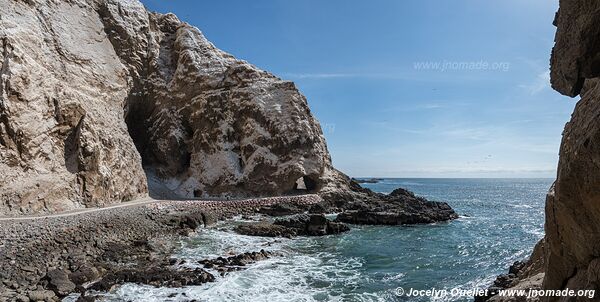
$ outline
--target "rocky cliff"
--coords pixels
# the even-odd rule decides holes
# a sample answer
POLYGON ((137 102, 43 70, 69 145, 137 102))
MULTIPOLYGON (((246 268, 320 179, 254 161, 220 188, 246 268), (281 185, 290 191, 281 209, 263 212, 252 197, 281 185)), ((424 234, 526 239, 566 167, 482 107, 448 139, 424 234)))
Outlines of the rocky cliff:
POLYGON ((319 193, 325 201, 316 211, 352 210, 352 216, 371 214, 369 222, 391 224, 424 223, 454 219, 458 216, 447 204, 428 201, 403 191, 393 196, 377 194, 363 188, 333 167, 320 125, 311 113, 306 99, 294 85, 216 48, 198 29, 178 20, 173 14, 149 13, 138 0, 0 0, 0 73, 0 216, 59 211, 110 204, 148 196, 177 198, 212 197, 250 197, 308 193, 319 193))
POLYGON ((581 1, 569 1, 561 0, 555 23, 557 30, 551 62, 551 80, 554 89, 563 94, 571 96, 581 95, 581 99, 577 104, 570 122, 566 125, 561 146, 557 178, 554 188, 550 191, 546 206, 546 259, 544 288, 595 289, 600 290, 600 165, 600 90, 598 78, 600 74, 600 2, 591 0, 581 1))
POLYGON ((315 192, 334 180, 338 172, 333 169, 320 126, 311 113, 306 100, 292 82, 282 80, 214 47, 198 29, 178 20, 175 16, 150 13, 137 0, 0 0, 0 171, 0 215, 64 210, 125 201, 145 196, 148 191, 145 169, 163 181, 169 189, 182 196, 191 197, 232 195, 239 196, 278 195, 299 189, 315 192))
MULTIPOLYGON (((573 97, 580 96, 572 117, 564 129, 560 152, 557 179, 547 196, 546 207, 545 237, 542 252, 537 248, 529 263, 543 263, 543 279, 537 277, 537 282, 530 283, 532 275, 522 274, 516 286, 520 288, 569 289, 589 289, 596 290, 596 301, 600 293, 600 81, 600 2, 595 0, 561 0, 554 24, 557 28, 551 59, 551 82, 554 89, 562 94, 573 97)), ((552 297, 545 301, 591 301, 585 297, 563 299, 552 297)), ((498 297, 493 301, 517 301, 498 297)))

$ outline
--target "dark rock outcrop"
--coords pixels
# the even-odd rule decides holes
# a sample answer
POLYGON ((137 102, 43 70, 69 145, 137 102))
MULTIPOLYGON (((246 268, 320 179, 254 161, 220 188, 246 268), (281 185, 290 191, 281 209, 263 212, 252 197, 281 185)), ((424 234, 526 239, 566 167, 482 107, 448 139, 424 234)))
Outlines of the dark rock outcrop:
POLYGON ((205 283, 215 281, 215 277, 211 274, 202 269, 174 269, 169 267, 159 266, 146 267, 126 268, 121 270, 110 272, 97 282, 91 285, 90 289, 98 291, 110 291, 114 286, 126 283, 134 283, 150 285, 158 287, 178 287, 196 285, 201 285, 205 283))
POLYGON ((257 252, 248 252, 225 258, 226 257, 220 257, 213 259, 205 259, 197 262, 201 264, 207 269, 215 270, 221 274, 219 275, 224 275, 229 272, 243 269, 246 266, 255 262, 267 259, 274 255, 273 253, 263 250, 257 252))
POLYGON ((285 237, 290 238, 296 236, 321 236, 341 233, 349 230, 348 226, 342 223, 329 221, 323 214, 303 214, 284 219, 277 219, 273 224, 265 223, 245 224, 237 226, 234 230, 238 233, 244 235, 268 237, 285 237))
POLYGON ((341 233, 349 230, 348 226, 342 223, 329 221, 324 215, 314 214, 309 215, 299 215, 286 219, 279 219, 274 222, 274 224, 284 226, 295 230, 297 235, 312 236, 321 236, 341 233))
POLYGON ((356 224, 385 225, 424 224, 451 220, 459 217, 447 203, 430 201, 423 198, 415 196, 412 192, 399 188, 387 195, 364 190, 361 195, 353 201, 345 203, 340 203, 340 207, 345 210, 337 216, 336 221, 356 224))
POLYGON ((75 283, 72 282, 69 277, 69 272, 59 269, 55 269, 47 272, 48 284, 49 282, 48 288, 52 290, 60 296, 65 296, 74 291, 76 287, 75 283))
POLYGON ((258 223, 256 224, 246 224, 238 226, 234 229, 236 233, 243 235, 265 237, 282 237, 291 238, 297 235, 295 230, 283 226, 266 223, 258 223))

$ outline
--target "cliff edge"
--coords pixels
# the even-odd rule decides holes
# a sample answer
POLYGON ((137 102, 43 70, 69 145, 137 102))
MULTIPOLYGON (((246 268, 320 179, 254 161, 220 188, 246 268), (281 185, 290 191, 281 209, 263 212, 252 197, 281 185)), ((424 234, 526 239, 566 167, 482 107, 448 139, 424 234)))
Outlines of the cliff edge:
MULTIPOLYGON (((600 287, 600 130, 600 43, 600 2, 593 0, 561 0, 554 22, 557 29, 551 57, 551 83, 553 88, 562 94, 573 97, 580 96, 571 118, 565 127, 561 144, 557 178, 547 196, 546 203, 545 237, 535 250, 528 265, 537 267, 515 275, 516 279, 509 283, 509 287, 520 288, 595 290, 597 301, 600 287), (529 274, 532 270, 537 274, 529 274)), ((590 301, 589 297, 546 297, 527 301, 590 301)), ((491 301, 523 301, 517 299, 495 297, 491 301)))
POLYGON ((571 96, 581 95, 581 99, 577 104, 571 119, 566 125, 561 143, 557 179, 548 197, 546 207, 546 252, 545 277, 543 287, 547 289, 600 289, 600 222, 600 190, 600 122, 600 90, 598 78, 600 69, 600 1, 569 1, 561 0, 555 23, 557 30, 551 61, 551 80, 553 88, 563 94, 571 96))
POLYGON ((0 0, 0 205, 0 217, 102 206, 148 196, 173 199, 212 198, 239 198, 319 193, 325 201, 320 210, 348 209, 373 215, 372 222, 389 224, 422 223, 453 219, 458 217, 447 204, 430 202, 407 193, 385 196, 366 190, 333 167, 320 124, 311 113, 306 99, 292 82, 281 79, 217 48, 196 28, 180 20, 173 14, 150 13, 138 0, 0 0))
POLYGON ((0 0, 0 171, 0 216, 69 210, 74 208, 100 206, 147 196, 148 189, 145 170, 160 179, 169 190, 182 197, 233 196, 271 196, 289 193, 299 189, 315 193, 336 179, 338 172, 333 169, 320 125, 311 113, 305 98, 294 85, 214 47, 198 29, 178 20, 174 15, 149 13, 138 0, 101 0, 37 1, 0 0))

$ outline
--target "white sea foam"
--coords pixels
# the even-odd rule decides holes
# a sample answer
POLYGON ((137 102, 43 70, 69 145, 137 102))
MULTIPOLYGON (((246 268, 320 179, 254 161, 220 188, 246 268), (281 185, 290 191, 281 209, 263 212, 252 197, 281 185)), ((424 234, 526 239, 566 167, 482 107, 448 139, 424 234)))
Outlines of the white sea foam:
MULTIPOLYGON (((186 241, 176 257, 186 259, 189 264, 196 260, 265 249, 282 254, 248 266, 245 270, 232 272, 223 277, 217 275, 217 281, 200 286, 195 286, 173 289, 130 284, 126 284, 109 293, 104 296, 105 301, 121 301, 146 302, 171 301, 175 302, 195 300, 202 301, 355 301, 385 301, 383 294, 365 293, 357 293, 352 291, 362 282, 368 281, 359 271, 363 264, 360 259, 339 257, 328 252, 304 253, 295 250, 307 248, 318 241, 310 238, 286 239, 243 236, 225 230, 209 229, 186 241)), ((63 301, 74 301, 74 297, 63 301)))

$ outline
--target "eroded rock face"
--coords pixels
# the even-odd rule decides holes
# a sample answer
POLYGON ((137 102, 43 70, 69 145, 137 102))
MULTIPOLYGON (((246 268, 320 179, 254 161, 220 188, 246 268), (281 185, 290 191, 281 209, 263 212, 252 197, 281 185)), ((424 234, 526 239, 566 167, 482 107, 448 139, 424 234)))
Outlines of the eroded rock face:
POLYGON ((138 0, 116 0, 28 1, 0 0, 0 161, 0 215, 64 210, 130 200, 147 195, 147 183, 142 164, 167 182, 169 188, 182 196, 189 197, 234 195, 239 196, 275 195, 293 192, 298 179, 303 178, 307 191, 316 192, 330 179, 325 176, 334 173, 319 123, 312 116, 304 96, 300 94, 292 82, 282 80, 216 48, 195 28, 178 20, 175 16, 149 13, 138 0))
MULTIPOLYGON (((205 38, 198 29, 178 20, 175 15, 149 13, 138 0, 30 0, 26 1, 0 0, 0 73, 0 171, 0 216, 59 211, 81 207, 98 206, 147 196, 149 182, 157 198, 224 197, 249 197, 318 192, 328 204, 312 210, 318 212, 335 208, 356 210, 356 202, 382 204, 382 196, 362 188, 347 176, 333 168, 320 125, 310 112, 306 99, 293 84, 219 50, 205 38)), ((414 213, 425 209, 428 222, 456 218, 454 212, 430 202, 413 206, 404 199, 402 209, 414 213), (445 213, 441 217, 433 212, 439 210, 445 213)), ((377 211, 395 211, 399 208, 378 207, 377 211)))
POLYGON ((598 274, 600 251, 600 191, 600 122, 600 92, 599 81, 596 77, 600 76, 600 47, 598 43, 600 36, 600 1, 566 1, 562 0, 555 22, 557 30, 551 65, 553 86, 557 91, 570 96, 581 95, 581 99, 577 104, 570 122, 566 125, 561 146, 557 180, 553 188, 548 195, 546 207, 546 258, 544 288, 553 289, 565 288, 576 289, 600 289, 600 274, 598 274))
POLYGON ((99 16, 90 1, 26 1, 0 0, 0 172, 0 214, 16 214, 94 206, 133 199, 146 193, 146 182, 139 156, 128 133, 123 116, 123 106, 131 86, 129 73, 119 59, 105 33, 99 16))
POLYGON ((563 94, 573 97, 579 95, 586 79, 590 79, 600 76, 600 46, 597 42, 600 38, 600 14, 597 13, 600 8, 598 1, 590 0, 583 0, 571 1, 561 0, 559 10, 554 21, 557 28, 555 39, 555 46, 552 51, 551 64, 551 82, 554 89, 563 94))
MULTIPOLYGON (((557 29, 551 61, 551 80, 553 88, 564 95, 573 96, 581 95, 570 121, 566 125, 561 143, 557 179, 547 195, 546 206, 546 216, 543 260, 540 254, 540 244, 536 247, 526 270, 534 273, 526 274, 513 288, 539 288, 543 278, 542 289, 551 289, 596 290, 596 301, 600 287, 600 189, 600 89, 600 43, 600 2, 591 0, 572 1, 562 0, 554 23, 557 29)), ((589 297, 571 298, 567 301, 590 301, 589 297)), ((553 296, 542 301, 566 301, 553 296)), ((496 296, 492 301, 511 301, 496 296)))
POLYGON ((582 96, 576 107, 571 120, 565 128, 561 147, 557 181, 548 196, 546 207, 546 239, 548 247, 546 273, 543 287, 552 288, 600 289, 600 275, 596 274, 600 245, 600 208, 598 204, 600 197, 600 169, 597 164, 600 160, 600 121, 597 116, 600 112, 600 90, 597 79, 586 79, 582 96))
MULTIPOLYGON (((150 49, 147 70, 141 69, 138 73, 147 73, 147 81, 141 92, 145 97, 132 97, 131 108, 145 107, 143 110, 130 111, 131 120, 141 121, 143 126, 134 137, 147 165, 155 168, 160 177, 170 180, 170 187, 182 196, 193 197, 231 195, 238 196, 275 195, 293 192, 297 180, 302 177, 315 183, 308 191, 317 191, 323 184, 322 174, 332 166, 319 123, 313 117, 308 107, 305 97, 300 94, 292 82, 282 80, 216 48, 195 28, 179 21, 174 15, 150 14, 148 20, 152 38, 140 44, 148 44, 150 49)), ((143 40, 147 36, 135 36, 143 40)))

